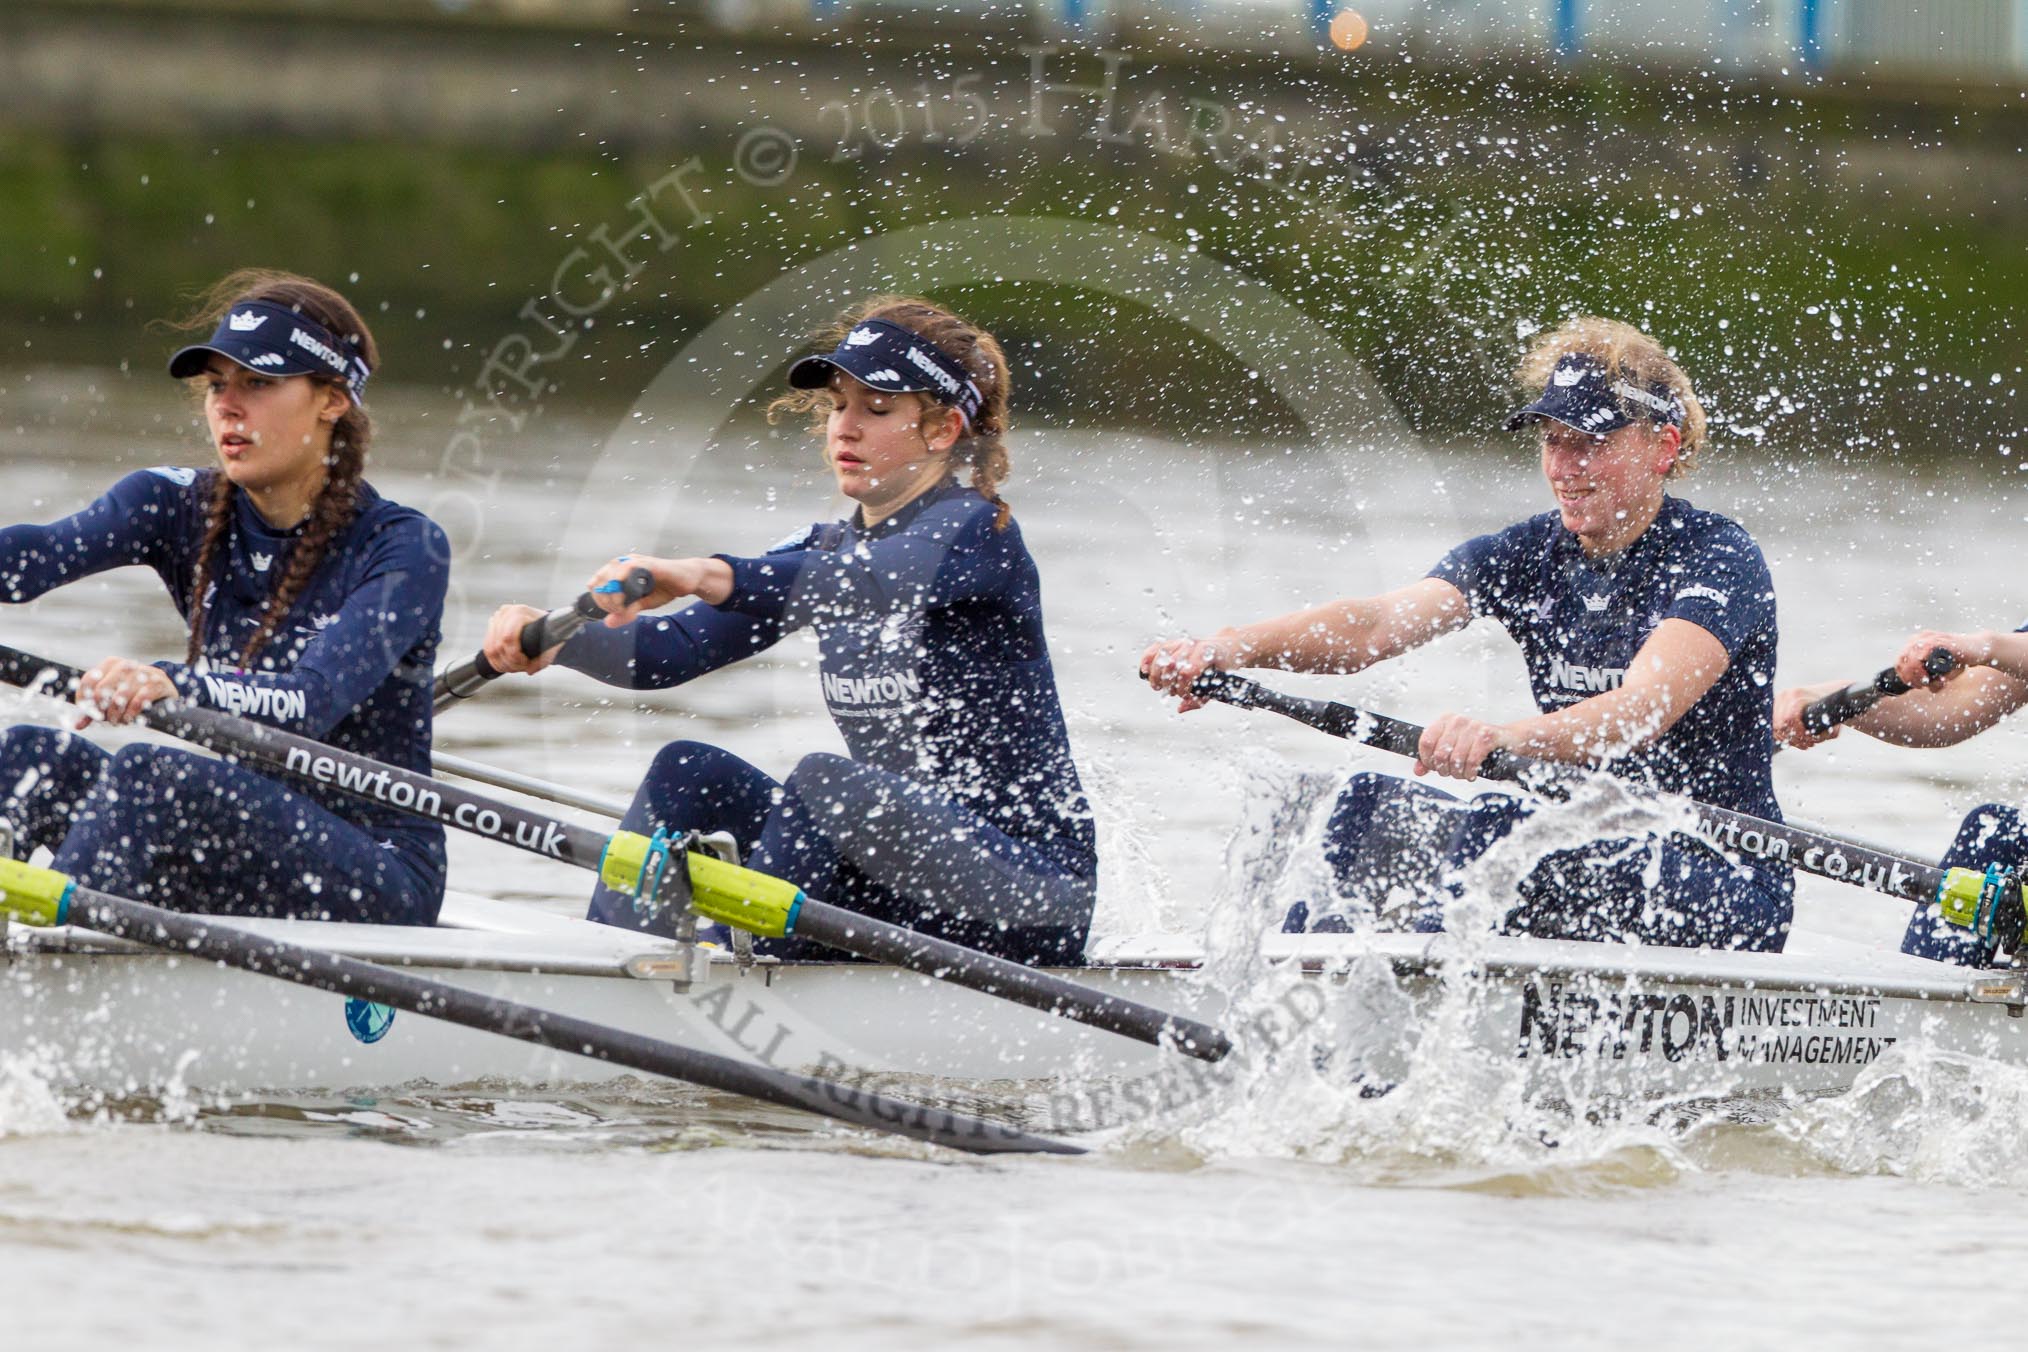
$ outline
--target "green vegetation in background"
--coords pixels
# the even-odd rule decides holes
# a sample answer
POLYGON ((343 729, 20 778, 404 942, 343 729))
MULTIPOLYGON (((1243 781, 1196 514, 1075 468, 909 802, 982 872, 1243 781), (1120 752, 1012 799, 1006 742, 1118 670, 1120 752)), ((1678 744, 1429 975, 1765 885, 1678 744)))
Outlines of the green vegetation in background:
POLYGON ((10 264, 0 271, 0 319, 11 351, 28 342, 55 355, 140 357, 160 346, 132 321, 179 316, 189 295, 233 267, 282 266, 325 278, 370 299, 370 318, 422 378, 445 378, 454 368, 441 343, 471 321, 503 325, 521 303, 532 279, 548 277, 575 231, 621 214, 642 176, 581 157, 496 154, 444 147, 358 143, 238 142, 227 145, 129 138, 64 141, 17 132, 0 133, 0 243, 10 264))
MULTIPOLYGON (((1522 327, 1580 309, 1629 317, 1672 342, 1734 436, 1813 451, 1997 452, 2023 425, 2009 318, 2028 302, 2028 249, 2017 221, 1835 190, 1793 166, 1744 164, 1720 149, 1691 158, 1690 175, 1660 175, 1635 150, 1708 132, 1696 117, 1722 117, 1734 133, 1758 120, 1798 151, 1855 114, 1837 107, 1807 117, 1757 101, 1697 116, 1656 106, 1652 93, 1602 81, 1529 95, 1542 143, 1520 159, 1467 141, 1461 128, 1491 100, 1491 75, 1477 88, 1408 86, 1405 143, 1379 154, 1369 143, 1303 177, 1323 209, 1288 193, 1288 175, 1254 164, 1235 171, 1142 148, 982 140, 962 151, 914 144, 852 164, 808 154, 789 186, 764 192, 713 163, 698 184, 713 216, 599 318, 569 362, 550 372, 565 400, 630 399, 690 332, 790 266, 869 234, 982 211, 1063 215, 1157 232, 1228 262, 1306 310, 1374 370, 1414 427, 1447 435, 1487 428, 1506 399, 1503 380, 1522 327)), ((629 198, 692 154, 722 157, 739 129, 651 149, 574 153, 382 142, 282 142, 0 132, 0 348, 14 360, 155 362, 165 341, 135 321, 177 315, 189 293, 230 268, 256 263, 298 269, 345 286, 369 312, 396 380, 462 384, 583 233, 626 218, 629 198)), ((966 298, 1037 366, 1026 382, 1061 417, 1154 424, 1211 436, 1256 435, 1273 422, 1259 389, 1196 338, 1092 295, 1019 296, 982 288, 966 298)))

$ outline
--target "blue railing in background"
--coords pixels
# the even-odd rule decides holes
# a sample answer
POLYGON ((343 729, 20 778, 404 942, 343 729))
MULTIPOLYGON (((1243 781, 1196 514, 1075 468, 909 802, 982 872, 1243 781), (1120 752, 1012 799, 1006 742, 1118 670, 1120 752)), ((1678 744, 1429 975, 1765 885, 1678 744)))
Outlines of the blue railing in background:
MULTIPOLYGON (((1043 32, 1103 42, 1138 35, 1215 51, 1302 52, 1330 45, 1330 23, 1347 8, 1362 15, 1372 52, 1413 44, 1467 57, 1478 53, 1544 51, 1572 60, 1689 64, 1719 63, 1732 68, 1975 77, 2028 83, 2028 0, 736 0, 664 0, 644 6, 619 0, 414 0, 416 8, 479 14, 609 17, 659 8, 671 14, 693 13, 722 31, 759 32, 837 23, 856 16, 912 14, 957 26, 974 17, 1004 23, 1017 18, 1043 32)), ((379 0, 375 9, 399 8, 399 0, 379 0)))
POLYGON ((1819 0, 1798 0, 1799 14, 1799 42, 1803 63, 1814 70, 1822 67, 1824 60, 1821 25, 1822 7, 1819 0))
POLYGON ((1580 51, 1580 25, 1579 0, 1552 0, 1553 9, 1552 30, 1552 47, 1560 56, 1574 56, 1580 51))

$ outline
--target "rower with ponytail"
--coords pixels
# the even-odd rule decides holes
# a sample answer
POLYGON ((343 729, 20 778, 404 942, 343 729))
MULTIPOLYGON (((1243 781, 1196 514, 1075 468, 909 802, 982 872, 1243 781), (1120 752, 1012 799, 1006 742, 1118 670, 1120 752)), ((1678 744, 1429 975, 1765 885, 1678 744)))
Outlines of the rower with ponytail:
MULTIPOLYGON (((994 530, 1006 530, 1013 512, 999 491, 1011 471, 1006 440, 1009 404, 1009 365, 997 338, 941 306, 911 297, 877 296, 855 307, 813 336, 816 346, 838 350, 862 324, 891 324, 917 336, 956 364, 977 394, 977 406, 949 448, 946 475, 952 478, 962 469, 970 488, 995 507, 994 530)), ((794 387, 770 403, 770 417, 799 413, 812 419, 812 432, 821 435, 834 402, 828 378, 813 386, 794 387)), ((918 395, 919 429, 927 445, 947 412, 945 404, 918 395)), ((828 368, 803 367, 809 374, 828 368)), ((908 381, 885 382, 899 387, 908 381)))
MULTIPOLYGON (((431 728, 429 688, 448 578, 445 536, 422 514, 382 499, 363 477, 374 428, 362 396, 380 353, 358 311, 338 292, 294 273, 244 269, 217 282, 181 326, 210 335, 173 355, 168 373, 189 383, 202 408, 217 464, 199 469, 168 467, 132 473, 84 511, 50 525, 0 528, 0 601, 24 602, 71 581, 120 565, 149 565, 161 578, 188 625, 181 662, 108 658, 85 674, 75 697, 87 716, 123 724, 166 698, 226 710, 412 770, 428 771, 431 728)), ((0 734, 0 818, 12 824, 18 848, 41 845, 86 885, 172 907, 242 914, 430 924, 441 903, 445 859, 442 829, 308 785, 295 790, 239 767, 156 746, 129 746, 111 757, 70 733, 21 726, 0 734)))
MULTIPOLYGON (((675 559, 617 557, 592 576, 593 593, 610 612, 606 628, 586 630, 558 650, 561 662, 614 685, 665 689, 767 648, 798 628, 813 628, 820 642, 822 691, 848 754, 807 754, 781 781, 729 751, 700 743, 673 742, 656 757, 624 823, 629 830, 728 830, 757 868, 797 881, 811 896, 1016 960, 1050 964, 1081 962, 1096 893, 1096 833, 1071 751, 1042 623, 1039 573, 1001 489, 1008 475, 1009 364, 993 335, 931 301, 882 295, 857 306, 817 336, 820 353, 795 362, 775 411, 808 416, 839 488, 856 508, 846 520, 817 523, 765 555, 675 559), (645 566, 656 589, 637 603, 623 600, 622 580, 645 566), (668 617, 638 617, 685 596, 697 602, 668 617)), ((531 661, 520 654, 519 631, 541 612, 511 605, 496 613, 485 654, 499 671, 541 670, 556 653, 531 661)), ((674 919, 603 887, 592 897, 591 919, 667 934, 674 919)), ((818 956, 823 951, 793 940, 776 945, 781 957, 818 956)))

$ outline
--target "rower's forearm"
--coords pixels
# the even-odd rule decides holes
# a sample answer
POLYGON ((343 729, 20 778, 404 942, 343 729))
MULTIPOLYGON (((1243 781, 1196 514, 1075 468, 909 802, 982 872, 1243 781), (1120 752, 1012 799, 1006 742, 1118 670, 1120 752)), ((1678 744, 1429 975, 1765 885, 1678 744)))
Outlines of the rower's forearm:
POLYGON ((1991 637, 1991 656, 1985 665, 2017 681, 2028 683, 2028 634, 2014 632, 1994 633, 1991 637))
POLYGON ((1846 725, 1867 736, 1892 745, 1914 748, 1926 748, 1950 745, 1961 738, 1945 731, 1926 706, 1932 702, 1933 692, 1917 691, 1901 697, 1883 700, 1860 716, 1848 720, 1846 725))
POLYGON ((1439 579, 1426 579, 1401 590, 1374 597, 1344 599, 1225 632, 1216 637, 1229 665, 1266 667, 1327 674, 1350 674, 1403 654, 1469 622, 1471 610, 1461 592, 1439 579))
POLYGON ((1511 750, 1526 757, 1569 764, 1598 765, 1654 742, 1671 724, 1669 702, 1662 692, 1646 688, 1624 688, 1596 695, 1557 712, 1532 716, 1507 725, 1518 738, 1511 750))
POLYGON ((713 557, 694 561, 700 566, 700 575, 693 593, 700 600, 710 605, 722 605, 731 597, 735 584, 735 577, 731 564, 722 558, 713 557))
POLYGON ((1371 602, 1347 599, 1222 631, 1214 637, 1229 665, 1315 673, 1346 674, 1357 672, 1388 655, 1375 644, 1375 616, 1371 602))
POLYGON ((1995 671, 1991 676, 1974 669, 1939 689, 1919 689, 1882 701, 1849 724, 1861 732, 1889 744, 1916 749, 1933 749, 1954 746, 1997 724, 2019 704, 2014 696, 2020 684, 1995 671))

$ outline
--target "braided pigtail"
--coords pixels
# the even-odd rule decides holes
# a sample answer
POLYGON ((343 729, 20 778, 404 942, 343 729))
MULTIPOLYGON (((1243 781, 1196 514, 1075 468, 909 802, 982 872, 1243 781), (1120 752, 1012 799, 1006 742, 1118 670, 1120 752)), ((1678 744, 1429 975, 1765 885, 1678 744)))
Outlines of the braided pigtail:
POLYGON ((233 485, 223 473, 214 473, 212 481, 187 611, 190 623, 186 659, 187 665, 196 666, 203 656, 204 637, 208 614, 208 595, 211 589, 215 563, 232 516, 233 485))
POLYGON ((363 456, 350 446, 342 446, 335 440, 324 487, 313 504, 281 580, 267 602, 258 625, 242 653, 239 666, 249 669, 294 605, 326 557, 333 539, 352 521, 358 506, 357 489, 363 473, 363 456))

